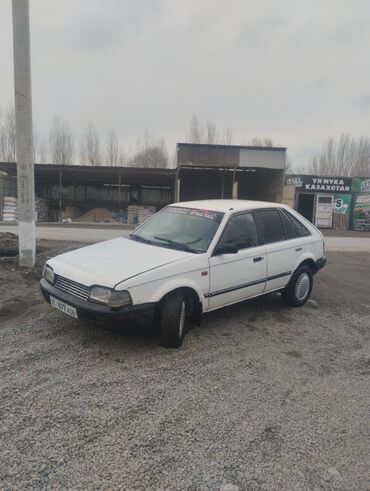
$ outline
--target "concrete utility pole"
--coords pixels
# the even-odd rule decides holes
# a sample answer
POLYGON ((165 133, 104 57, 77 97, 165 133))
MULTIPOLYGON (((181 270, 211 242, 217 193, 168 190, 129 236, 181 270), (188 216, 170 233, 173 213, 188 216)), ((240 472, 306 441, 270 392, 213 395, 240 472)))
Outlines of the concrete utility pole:
POLYGON ((31 85, 30 44, 29 9, 28 0, 12 0, 13 24, 14 72, 15 106, 17 172, 18 202, 19 265, 25 267, 32 267, 35 263, 35 249, 36 243, 34 201, 34 160, 32 114, 31 85))

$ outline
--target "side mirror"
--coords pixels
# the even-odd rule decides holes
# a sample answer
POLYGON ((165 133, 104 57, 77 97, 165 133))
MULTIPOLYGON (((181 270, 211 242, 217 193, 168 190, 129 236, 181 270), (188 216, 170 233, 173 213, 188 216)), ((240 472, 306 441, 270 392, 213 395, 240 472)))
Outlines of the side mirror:
POLYGON ((230 254, 234 254, 238 253, 238 248, 236 244, 232 244, 224 243, 217 247, 214 253, 214 255, 230 254))

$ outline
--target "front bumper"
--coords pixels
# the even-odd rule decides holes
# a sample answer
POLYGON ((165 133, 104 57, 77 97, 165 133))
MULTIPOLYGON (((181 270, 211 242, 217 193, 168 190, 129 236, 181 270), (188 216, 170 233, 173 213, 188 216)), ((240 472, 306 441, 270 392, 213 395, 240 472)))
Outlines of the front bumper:
POLYGON ((50 295, 76 308, 79 319, 81 319, 108 326, 117 324, 124 321, 129 322, 130 320, 153 321, 156 307, 156 303, 148 303, 136 305, 132 305, 119 308, 113 309, 108 306, 100 304, 82 300, 70 294, 64 292, 50 284, 44 277, 40 281, 40 288, 45 300, 50 304, 50 295))

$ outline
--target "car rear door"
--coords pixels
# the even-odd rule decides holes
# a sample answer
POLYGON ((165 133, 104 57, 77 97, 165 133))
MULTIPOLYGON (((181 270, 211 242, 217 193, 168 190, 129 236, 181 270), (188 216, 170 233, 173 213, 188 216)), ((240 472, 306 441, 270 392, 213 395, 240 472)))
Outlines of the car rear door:
POLYGON ((260 244, 254 217, 252 212, 244 212, 230 217, 218 244, 209 260, 210 266, 210 286, 208 310, 209 310, 240 301, 263 293, 266 279, 266 255, 265 246, 260 244), (236 244, 239 252, 232 254, 218 254, 217 249, 224 244, 236 244))
MULTIPOLYGON (((267 260, 267 275, 265 291, 266 292, 284 288, 288 282, 295 266, 297 255, 302 253, 303 243, 302 238, 298 237, 296 233, 292 232, 290 238, 284 227, 280 212, 277 208, 270 209, 256 210, 254 212, 258 229, 266 248, 267 260)), ((295 231, 293 225, 291 230, 295 231)))

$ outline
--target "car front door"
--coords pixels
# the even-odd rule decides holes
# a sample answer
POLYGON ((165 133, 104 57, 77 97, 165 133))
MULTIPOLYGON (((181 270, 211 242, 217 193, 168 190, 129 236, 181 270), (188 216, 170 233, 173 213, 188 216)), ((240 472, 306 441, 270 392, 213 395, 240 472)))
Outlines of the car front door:
POLYGON ((266 279, 266 255, 265 246, 259 243, 254 217, 251 211, 233 215, 229 220, 219 241, 210 258, 210 286, 208 311, 214 309, 246 299, 263 293, 266 279), (233 248, 235 249, 233 253, 224 252, 233 248))

